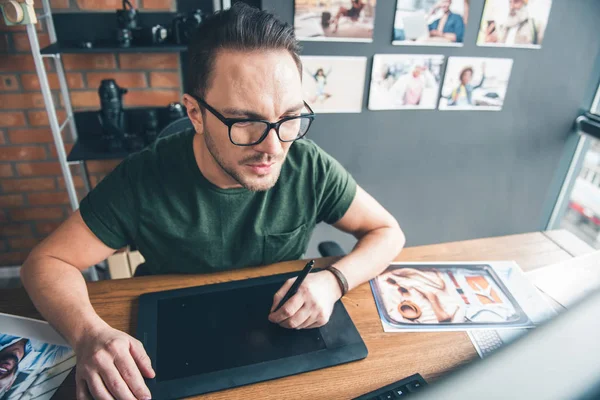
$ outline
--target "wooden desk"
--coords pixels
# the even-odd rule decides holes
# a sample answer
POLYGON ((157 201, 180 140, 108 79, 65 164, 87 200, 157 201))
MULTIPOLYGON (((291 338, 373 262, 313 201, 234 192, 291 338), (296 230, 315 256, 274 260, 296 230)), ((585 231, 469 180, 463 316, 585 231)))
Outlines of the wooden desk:
MULTIPOLYGON (((344 304, 367 346, 369 354, 365 360, 267 382, 210 394, 202 398, 219 399, 230 399, 234 398, 261 399, 301 398, 310 399, 348 399, 370 391, 415 373, 420 373, 426 380, 430 381, 476 358, 477 354, 465 332, 419 333, 384 333, 378 315, 369 284, 364 284, 349 293, 343 300, 344 304)), ((592 251, 590 247, 566 231, 539 232, 409 248, 403 250, 397 261, 438 261, 515 260, 525 271, 534 269, 592 251)), ((88 285, 91 301, 98 314, 113 327, 134 334, 137 316, 137 299, 142 293, 243 279, 298 270, 305 266, 303 261, 281 263, 270 266, 207 275, 185 276, 164 276, 94 282, 88 285)), ((40 318, 24 290, 8 290, 0 292, 0 312, 40 318)), ((74 378, 72 373, 57 393, 55 399, 75 399, 74 378)), ((316 262, 319 268, 333 259, 321 259, 316 262)))

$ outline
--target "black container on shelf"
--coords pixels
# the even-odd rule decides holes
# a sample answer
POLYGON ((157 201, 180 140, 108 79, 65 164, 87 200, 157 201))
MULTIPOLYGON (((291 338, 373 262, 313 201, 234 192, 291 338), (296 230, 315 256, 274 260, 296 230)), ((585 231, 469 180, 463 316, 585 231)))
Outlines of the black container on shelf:
POLYGON ((172 110, 181 110, 185 116, 185 108, 178 103, 174 103, 163 107, 139 107, 122 109, 122 129, 117 129, 115 124, 105 124, 102 119, 102 111, 84 111, 75 113, 75 123, 79 133, 78 142, 69 158, 70 162, 89 159, 100 159, 121 158, 132 152, 140 150, 144 147, 153 143, 164 128, 175 119, 179 119, 180 113, 172 110))
POLYGON ((146 110, 146 117, 144 123, 144 130, 143 135, 146 144, 150 144, 154 142, 157 138, 159 133, 159 123, 157 110, 153 109, 146 110))
POLYGON ((198 9, 186 14, 178 14, 173 20, 171 26, 172 38, 172 42, 176 44, 188 44, 191 38, 203 19, 203 14, 202 10, 198 9))
POLYGON ((129 0, 122 0, 123 8, 116 10, 116 15, 117 27, 116 34, 118 46, 127 48, 132 46, 136 37, 138 37, 140 30, 137 11, 133 6, 129 0))
POLYGON ((101 108, 100 113, 100 120, 106 131, 115 134, 127 130, 124 123, 123 104, 123 95, 127 93, 127 89, 118 86, 114 79, 103 79, 99 87, 98 92, 100 99, 101 108))
POLYGON ((133 34, 131 30, 127 29, 118 29, 117 32, 117 42, 119 47, 123 47, 126 48, 131 47, 134 37, 133 39, 133 34))
POLYGON ((117 24, 118 28, 123 29, 129 29, 133 30, 139 27, 138 14, 136 9, 134 9, 132 5, 129 1, 125 0, 123 3, 123 8, 116 10, 117 24), (129 8, 126 7, 129 6, 129 8))
POLYGON ((167 28, 159 24, 157 24, 151 28, 150 33, 151 39, 151 43, 154 45, 159 45, 168 43, 169 37, 169 33, 167 28))

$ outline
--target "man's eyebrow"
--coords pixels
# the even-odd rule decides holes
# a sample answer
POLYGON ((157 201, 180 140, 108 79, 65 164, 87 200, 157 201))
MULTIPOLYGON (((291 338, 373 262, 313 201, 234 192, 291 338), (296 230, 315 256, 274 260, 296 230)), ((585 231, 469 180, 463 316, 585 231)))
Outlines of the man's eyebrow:
MULTIPOLYGON (((222 113, 229 116, 241 118, 248 118, 253 119, 268 120, 265 116, 255 112, 255 111, 245 109, 233 108, 225 108, 222 113)), ((284 113, 284 114, 296 111, 300 111, 304 107, 304 103, 299 103, 289 107, 284 113)))
POLYGON ((290 107, 284 112, 284 114, 296 111, 301 111, 304 107, 304 103, 297 103, 297 104, 290 107))
POLYGON ((260 119, 266 119, 264 116, 250 110, 235 108, 226 108, 223 110, 223 114, 229 115, 233 117, 243 118, 260 119))

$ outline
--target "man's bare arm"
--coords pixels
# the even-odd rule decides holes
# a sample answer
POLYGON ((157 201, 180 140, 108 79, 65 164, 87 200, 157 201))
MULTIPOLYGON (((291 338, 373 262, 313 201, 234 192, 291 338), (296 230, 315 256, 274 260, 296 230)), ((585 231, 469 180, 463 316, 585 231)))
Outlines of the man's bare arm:
POLYGON ((129 400, 151 398, 150 392, 144 382, 142 374, 148 377, 154 376, 150 361, 141 343, 127 334, 112 328, 101 319, 91 305, 85 281, 81 272, 103 260, 116 251, 108 247, 91 232, 77 210, 60 227, 33 249, 21 268, 21 277, 24 285, 35 306, 48 322, 60 332, 75 350, 78 360, 76 379, 78 400, 94 398, 99 399, 112 398, 129 400))
POLYGON ((351 234, 357 238, 358 242, 350 253, 334 264, 346 277, 350 290, 380 274, 401 251, 405 243, 405 237, 396 219, 372 197, 360 187, 358 187, 356 196, 347 212, 334 226, 343 231, 351 234))
POLYGON ((81 272, 90 266, 100 262, 115 252, 99 240, 88 228, 77 211, 72 215, 48 237, 34 248, 26 260, 21 270, 21 278, 26 289, 39 312, 63 335, 72 346, 88 330, 103 323, 91 306, 85 282, 81 272))
MULTIPOLYGON (((394 258, 398 255, 405 243, 404 235, 395 219, 374 199, 358 186, 356 195, 346 213, 334 226, 343 231, 352 234, 359 240, 352 252, 334 264, 344 275, 351 289, 376 276, 385 269, 394 258)), ((342 292, 333 273, 327 270, 311 274, 306 278, 296 294, 276 312, 275 307, 293 283, 295 278, 289 279, 274 296, 272 309, 268 319, 284 327, 300 329, 323 326, 329 319, 335 303, 341 296, 342 292)))

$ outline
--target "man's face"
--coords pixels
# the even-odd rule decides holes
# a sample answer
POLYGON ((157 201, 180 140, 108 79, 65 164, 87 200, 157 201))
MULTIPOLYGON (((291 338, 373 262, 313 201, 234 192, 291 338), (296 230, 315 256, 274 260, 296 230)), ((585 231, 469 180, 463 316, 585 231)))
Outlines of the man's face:
MULTIPOLYGON (((206 102, 227 118, 256 118, 274 122, 288 116, 299 115, 303 108, 302 87, 300 73, 291 55, 286 50, 248 52, 224 50, 217 54, 212 75, 205 97, 206 102)), ((203 119, 203 135, 208 149, 215 160, 226 173, 241 185, 252 191, 264 191, 274 186, 279 176, 282 165, 292 143, 282 143, 273 129, 260 144, 244 147, 234 145, 229 139, 227 126, 206 110, 203 119)))
POLYGON ((21 340, 5 348, 0 351, 0 393, 3 393, 8 390, 14 381, 14 377, 18 364, 25 354, 25 340, 21 340))
POLYGON ((445 13, 449 12, 451 3, 451 0, 445 0, 441 2, 441 8, 445 13))
POLYGON ((421 74, 423 69, 421 68, 423 67, 415 67, 413 70, 413 77, 417 78, 420 77, 421 74))
POLYGON ((524 5, 524 1, 522 0, 509 0, 510 14, 512 16, 514 16, 524 5))

